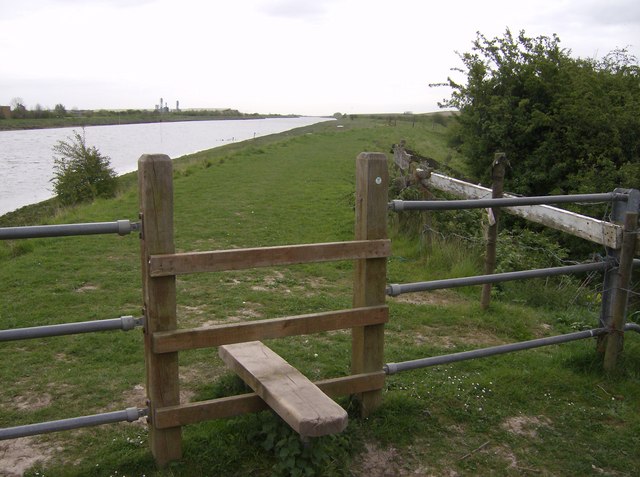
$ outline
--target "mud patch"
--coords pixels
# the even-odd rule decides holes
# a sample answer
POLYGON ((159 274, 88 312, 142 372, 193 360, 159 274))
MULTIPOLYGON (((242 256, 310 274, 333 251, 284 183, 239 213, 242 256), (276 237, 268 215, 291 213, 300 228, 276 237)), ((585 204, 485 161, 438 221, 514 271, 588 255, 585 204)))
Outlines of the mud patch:
POLYGON ((507 419, 500 424, 501 428, 515 435, 534 439, 538 437, 538 430, 541 428, 551 428, 552 423, 549 419, 543 416, 514 416, 507 419))
POLYGON ((53 447, 44 445, 39 443, 36 438, 30 437, 26 437, 4 441, 0 441, 0 476, 5 477, 21 477, 29 468, 38 463, 46 463, 51 459, 56 451, 53 447))

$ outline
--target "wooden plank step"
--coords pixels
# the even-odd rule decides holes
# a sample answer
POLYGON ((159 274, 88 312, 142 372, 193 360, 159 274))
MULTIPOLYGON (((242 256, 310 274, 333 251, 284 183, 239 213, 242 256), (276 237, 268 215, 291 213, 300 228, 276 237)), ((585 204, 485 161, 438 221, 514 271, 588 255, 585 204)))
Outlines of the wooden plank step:
POLYGON ((223 361, 247 383, 263 400, 301 436, 314 437, 342 432, 346 427, 349 420, 346 411, 325 394, 313 383, 276 353, 259 341, 227 345, 219 347, 219 354, 223 361))

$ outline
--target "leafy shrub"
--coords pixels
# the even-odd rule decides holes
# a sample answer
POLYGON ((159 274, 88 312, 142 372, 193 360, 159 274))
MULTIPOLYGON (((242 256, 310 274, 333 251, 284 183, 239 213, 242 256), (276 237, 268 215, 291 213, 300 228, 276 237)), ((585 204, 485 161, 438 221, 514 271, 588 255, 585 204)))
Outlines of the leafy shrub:
POLYGON ((60 141, 53 146, 54 158, 54 176, 51 180, 56 194, 63 205, 70 205, 93 200, 99 197, 106 198, 115 196, 117 181, 117 175, 110 165, 110 158, 101 154, 96 147, 87 147, 84 135, 74 130, 73 137, 60 141))
POLYGON ((262 424, 261 429, 249 437, 254 441, 258 442, 267 451, 274 455, 276 462, 272 469, 272 477, 300 477, 339 476, 348 475, 348 463, 351 445, 349 437, 344 433, 319 437, 305 442, 280 418, 273 414, 265 413, 261 418, 262 424))

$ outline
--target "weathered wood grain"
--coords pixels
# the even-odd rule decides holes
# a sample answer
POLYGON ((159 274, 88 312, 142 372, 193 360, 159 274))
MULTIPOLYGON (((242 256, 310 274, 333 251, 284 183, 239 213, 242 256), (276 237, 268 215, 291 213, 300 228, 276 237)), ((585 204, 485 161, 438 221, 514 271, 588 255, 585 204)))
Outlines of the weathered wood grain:
POLYGON ((234 371, 287 423, 302 436, 315 437, 342 432, 347 427, 348 419, 346 411, 336 403, 296 369, 260 341, 254 341, 223 346, 219 347, 219 355, 227 365, 234 371))
POLYGON ((230 270, 239 270, 252 268, 328 261, 349 260, 390 256, 390 240, 361 240, 357 241, 281 246, 271 247, 184 253, 157 255, 151 256, 149 265, 151 276, 155 277, 203 272, 210 272, 230 270))
MULTIPOLYGON (((618 249, 622 246, 622 226, 596 219, 558 208, 546 205, 531 205, 533 206, 504 207, 503 211, 549 227, 611 248, 618 249)), ((440 174, 432 173, 430 177, 424 180, 427 186, 467 199, 490 198, 492 193, 491 189, 477 185, 472 184, 440 174)), ((512 195, 503 194, 504 198, 516 197, 512 195)))
MULTIPOLYGON (((154 423, 157 428, 162 429, 197 423, 208 420, 228 418, 252 412, 258 412, 270 408, 256 393, 248 393, 239 395, 166 407, 156 410, 154 423)), ((371 373, 322 380, 315 383, 323 392, 332 397, 336 397, 380 389, 384 384, 385 375, 383 371, 371 373)))
POLYGON ((388 306, 377 306, 311 314, 241 323, 225 324, 215 326, 155 333, 152 339, 154 353, 165 353, 224 345, 228 344, 315 333, 383 323, 388 322, 388 306))
MULTIPOLYGON (((387 159, 385 155, 380 153, 361 153, 356 160, 356 215, 355 240, 378 240, 387 238, 388 190, 389 181, 387 159)), ((353 300, 353 307, 377 306, 384 305, 386 297, 386 258, 369 258, 356 261, 354 281, 353 300)), ((352 374, 380 371, 384 363, 384 324, 379 324, 352 328, 352 359, 351 366, 352 374)), ((357 396, 360 403, 361 416, 366 417, 382 403, 382 387, 378 390, 367 392, 357 396)))
MULTIPOLYGON (((141 262, 145 316, 145 344, 146 386, 151 416, 157 408, 179 404, 178 353, 169 353, 160 355, 153 353, 151 339, 154 332, 172 330, 177 328, 176 309, 176 295, 175 276, 154 278, 149 275, 148 260, 151 254, 174 253, 173 220, 173 191, 171 159, 165 155, 142 155, 138 161, 139 199, 142 222, 141 245, 141 262)), ((152 419, 150 429, 150 445, 152 453, 158 465, 163 466, 182 457, 181 427, 162 429, 155 427, 152 419)))

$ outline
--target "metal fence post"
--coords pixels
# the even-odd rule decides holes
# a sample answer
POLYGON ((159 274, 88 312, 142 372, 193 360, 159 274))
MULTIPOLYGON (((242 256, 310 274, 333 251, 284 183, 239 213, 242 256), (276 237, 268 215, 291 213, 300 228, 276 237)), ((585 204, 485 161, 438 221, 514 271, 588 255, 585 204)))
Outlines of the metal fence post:
POLYGON ((609 322, 607 323, 608 333, 606 340, 604 363, 604 369, 609 372, 615 369, 617 358, 623 347, 625 322, 635 249, 636 245, 638 228, 638 210, 640 203, 640 191, 633 189, 630 192, 624 219, 623 239, 616 272, 617 278, 617 289, 611 303, 611 314, 609 322))
MULTIPOLYGON (((499 208, 488 209, 490 219, 486 237, 486 243, 484 269, 484 275, 494 274, 497 259, 496 252, 499 223, 499 219, 501 212, 499 208)), ((492 173, 492 198, 502 198, 504 190, 504 185, 505 167, 507 162, 506 153, 496 153, 494 157, 492 173)), ((482 286, 481 299, 481 305, 482 309, 487 309, 490 305, 492 284, 486 284, 482 286)))
MULTIPOLYGON (((383 239, 387 238, 388 188, 389 184, 387 158, 383 153, 362 153, 356 159, 356 209, 355 240, 364 240, 383 239)), ((386 257, 369 259, 357 260, 355 267, 353 307, 384 305, 386 296, 386 257)), ((352 357, 351 368, 352 374, 381 371, 384 363, 384 324, 352 328, 352 357)), ((360 412, 364 418, 382 404, 382 389, 361 393, 357 397, 361 405, 360 412)))
POLYGON ((140 212, 142 221, 141 246, 142 275, 145 315, 145 350, 147 394, 149 402, 150 444, 152 453, 158 465, 162 466, 171 461, 182 458, 181 427, 158 429, 155 425, 155 413, 157 409, 179 404, 178 353, 154 354, 151 341, 154 332, 177 329, 175 276, 151 277, 149 271, 149 256, 155 254, 174 253, 172 162, 167 155, 142 155, 138 162, 140 212))

